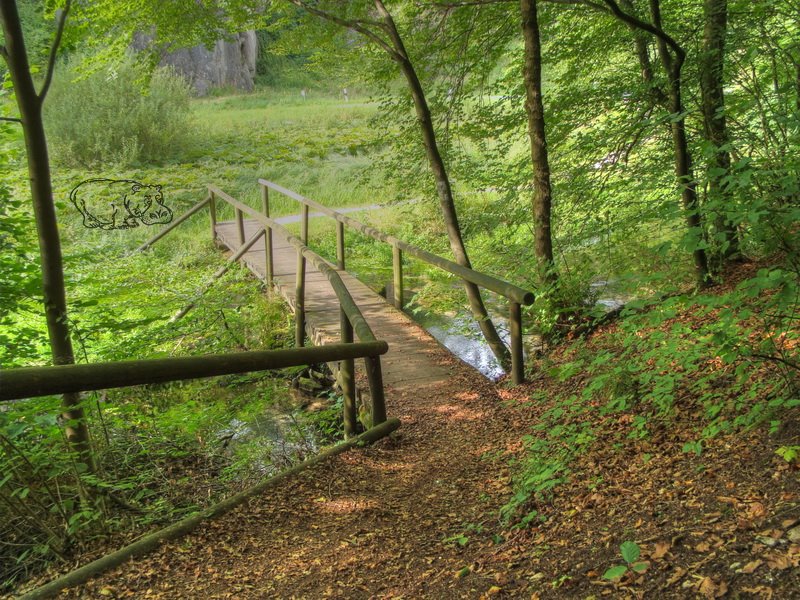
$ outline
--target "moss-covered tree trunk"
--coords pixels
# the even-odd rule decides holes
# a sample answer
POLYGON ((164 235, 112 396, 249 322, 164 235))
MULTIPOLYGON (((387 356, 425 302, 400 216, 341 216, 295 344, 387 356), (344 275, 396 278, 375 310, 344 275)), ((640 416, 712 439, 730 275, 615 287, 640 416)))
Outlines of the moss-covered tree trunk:
POLYGON ((538 264, 540 281, 553 285, 557 280, 554 261, 551 226, 552 193, 546 136, 542 84, 541 38, 539 29, 537 0, 520 0, 524 47, 523 76, 526 94, 525 108, 527 113, 533 172, 532 208, 534 225, 534 251, 538 264))
POLYGON ((711 212, 715 215, 714 224, 722 243, 721 255, 725 258, 733 258, 739 255, 739 245, 736 225, 727 214, 731 211, 733 200, 732 195, 723 184, 724 177, 729 174, 731 163, 730 153, 727 147, 728 141, 727 121, 725 113, 724 90, 724 64, 728 6, 727 0, 704 0, 704 23, 703 48, 700 60, 700 83, 705 134, 713 149, 708 172, 709 197, 712 203, 711 212))

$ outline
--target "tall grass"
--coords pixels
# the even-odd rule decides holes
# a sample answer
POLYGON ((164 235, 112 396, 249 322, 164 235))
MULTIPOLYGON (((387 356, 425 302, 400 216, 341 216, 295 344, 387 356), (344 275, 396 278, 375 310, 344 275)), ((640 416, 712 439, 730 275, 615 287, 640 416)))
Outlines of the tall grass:
POLYGON ((185 81, 168 70, 161 69, 149 74, 130 57, 119 64, 85 75, 80 73, 76 59, 56 74, 50 95, 46 104, 45 119, 54 157, 60 162, 75 166, 95 166, 103 164, 133 165, 160 161, 178 156, 186 145, 189 131, 189 90, 185 81))

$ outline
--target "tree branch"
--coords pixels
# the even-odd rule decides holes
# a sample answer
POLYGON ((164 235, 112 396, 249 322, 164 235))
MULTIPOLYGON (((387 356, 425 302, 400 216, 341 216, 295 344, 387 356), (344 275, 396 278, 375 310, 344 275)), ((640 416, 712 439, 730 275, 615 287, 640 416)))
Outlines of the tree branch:
POLYGON ((376 33, 361 24, 369 21, 362 20, 350 20, 342 18, 312 6, 302 0, 289 0, 289 2, 302 9, 314 15, 344 27, 360 33, 371 41, 379 46, 395 60, 401 60, 403 57, 396 52, 395 49, 376 33))
POLYGON ((71 0, 66 0, 65 7, 59 13, 58 18, 56 34, 52 45, 50 51, 45 79, 38 95, 40 102, 43 102, 49 90, 52 80, 54 72, 57 55, 61 42, 66 22, 71 6, 71 0))
POLYGON ((23 121, 19 118, 15 117, 0 117, 0 121, 3 121, 17 123, 21 124, 22 122, 23 121))
POLYGON ((675 39, 658 27, 640 19, 623 11, 615 0, 602 0, 613 15, 620 20, 633 27, 649 32, 661 41, 667 44, 675 53, 679 64, 682 64, 686 55, 685 50, 679 45, 675 39))
POLYGON ((609 11, 607 7, 597 2, 594 2, 590 0, 541 0, 544 2, 552 4, 569 5, 582 5, 604 13, 608 13, 609 11))

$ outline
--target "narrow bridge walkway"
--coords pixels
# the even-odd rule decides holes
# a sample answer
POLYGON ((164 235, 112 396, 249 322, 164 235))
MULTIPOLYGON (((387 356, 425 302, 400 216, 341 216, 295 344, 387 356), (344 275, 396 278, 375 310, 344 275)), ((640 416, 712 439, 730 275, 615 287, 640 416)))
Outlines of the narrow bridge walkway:
MULTIPOLYGON (((496 521, 499 509, 509 498, 508 454, 517 446, 525 420, 504 402, 512 392, 500 389, 452 355, 417 325, 351 276, 339 272, 378 338, 388 341, 391 351, 382 359, 388 415, 399 417, 403 424, 396 434, 371 446, 334 457, 303 472, 215 520, 205 522, 187 536, 162 545, 157 551, 129 562, 63 594, 61 598, 262 599, 411 599, 488 598, 496 593, 502 574, 495 571, 497 545, 469 528, 496 521), (451 541, 462 534, 472 538, 467 546, 451 541)), ((326 279, 309 267, 306 282, 307 322, 315 340, 338 339, 338 306, 326 279)), ((281 293, 292 301, 296 252, 275 235, 274 267, 281 293)), ((254 272, 264 277, 264 242, 247 254, 247 263, 254 272)), ((218 224, 219 237, 229 248, 239 248, 238 233, 232 225, 218 224)), ((255 224, 247 223, 246 240, 256 232, 255 224)))
MULTIPOLYGON (((393 391, 413 387, 419 391, 448 378, 448 370, 430 360, 430 354, 440 350, 439 343, 411 319, 346 271, 338 270, 339 274, 377 338, 389 343, 389 353, 382 359, 383 379, 389 397, 393 391)), ((339 303, 326 277, 308 262, 305 285, 306 332, 315 345, 338 342, 340 334, 339 323, 339 303)), ((296 259, 297 252, 276 230, 273 234, 273 258, 275 286, 283 297, 294 307, 296 259)), ((263 236, 243 258, 244 263, 261 279, 266 279, 265 242, 263 236)), ((218 240, 234 252, 240 247, 237 227, 234 222, 224 222, 217 225, 218 240)), ((255 221, 245 221, 245 240, 256 233, 260 227, 255 221)))

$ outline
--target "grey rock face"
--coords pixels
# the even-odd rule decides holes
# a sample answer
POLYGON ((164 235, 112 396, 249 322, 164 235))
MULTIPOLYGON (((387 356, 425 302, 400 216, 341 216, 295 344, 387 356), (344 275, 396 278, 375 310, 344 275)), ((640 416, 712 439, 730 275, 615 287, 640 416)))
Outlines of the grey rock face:
MULTIPOLYGON (((217 41, 211 50, 201 45, 166 53, 165 52, 158 66, 170 66, 179 74, 185 77, 198 95, 205 95, 213 88, 229 86, 248 91, 253 90, 258 50, 258 43, 255 30, 236 34, 231 38, 217 41)), ((148 42, 145 36, 140 35, 134 40, 133 49, 142 50, 148 42)))

